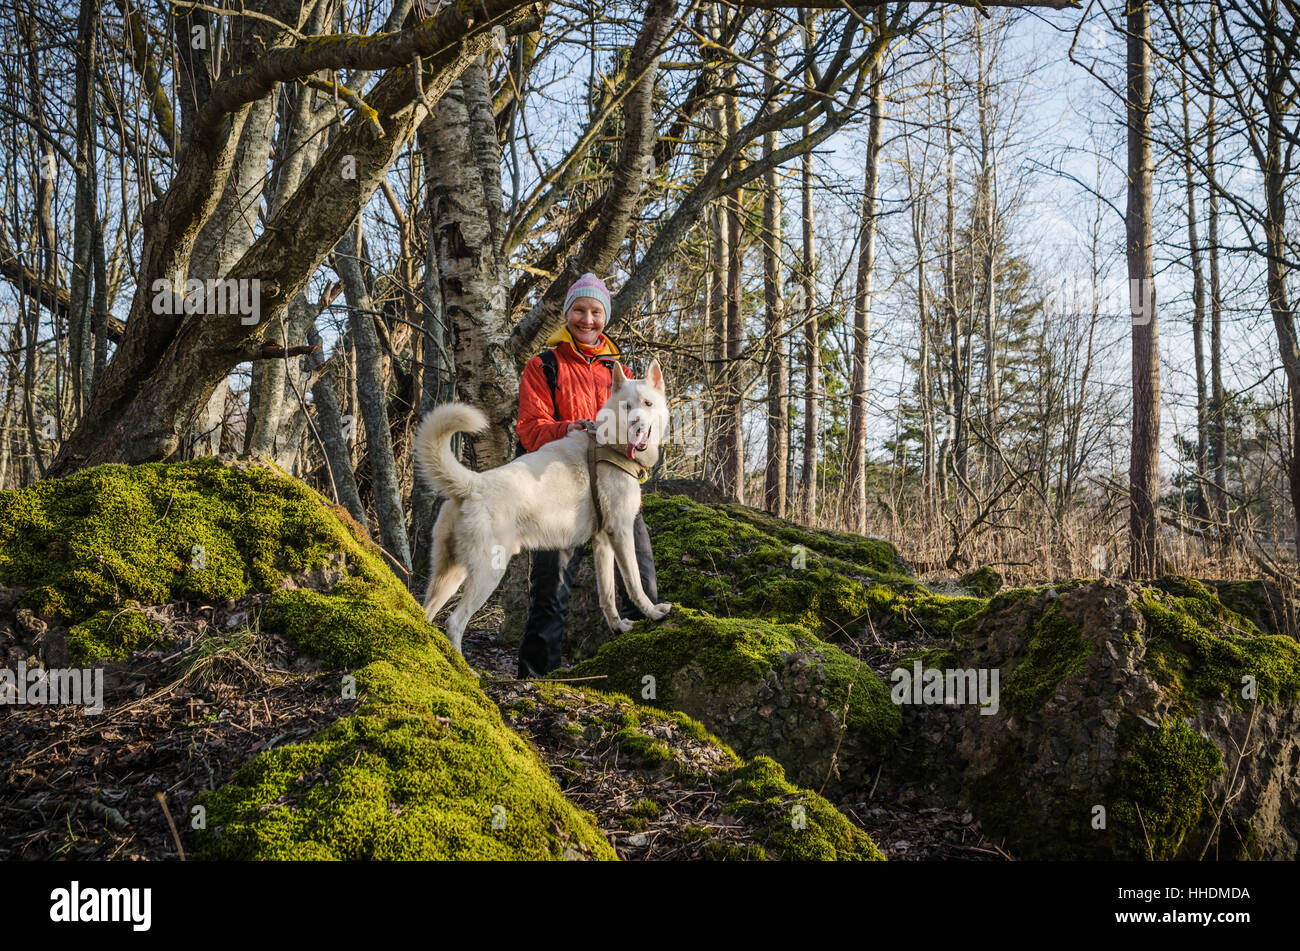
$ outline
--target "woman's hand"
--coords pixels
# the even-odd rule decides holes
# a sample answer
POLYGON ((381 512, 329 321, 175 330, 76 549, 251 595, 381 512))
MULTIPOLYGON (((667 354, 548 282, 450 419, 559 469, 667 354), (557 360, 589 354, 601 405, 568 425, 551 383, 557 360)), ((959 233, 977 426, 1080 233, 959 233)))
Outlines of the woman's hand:
POLYGON ((595 425, 594 421, 590 420, 578 420, 569 423, 566 431, 566 435, 573 432, 581 430, 594 429, 595 425))

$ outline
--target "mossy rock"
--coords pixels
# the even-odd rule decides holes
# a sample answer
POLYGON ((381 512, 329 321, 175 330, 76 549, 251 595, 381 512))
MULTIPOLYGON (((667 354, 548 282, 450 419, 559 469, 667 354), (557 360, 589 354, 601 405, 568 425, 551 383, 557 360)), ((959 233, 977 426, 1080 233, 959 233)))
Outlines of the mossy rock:
MULTIPOLYGON (((535 683, 537 703, 558 711, 577 711, 595 701, 611 710, 609 729, 616 728, 620 753, 636 761, 640 768, 656 770, 672 769, 707 783, 723 801, 722 814, 735 817, 750 829, 755 843, 743 848, 727 848, 708 857, 726 860, 860 861, 885 859, 869 835, 854 824, 821 795, 789 782, 781 765, 769 757, 760 756, 747 761, 699 722, 686 714, 641 704, 621 694, 565 683, 539 681, 535 683), (651 738, 665 733, 665 727, 705 747, 703 751, 651 738)), ((664 810, 657 801, 640 800, 624 814, 644 821, 654 819, 664 810)), ((708 829, 686 829, 686 837, 708 839, 708 829)))
POLYGON ((507 727, 467 666, 384 563, 379 550, 341 510, 275 468, 259 464, 230 466, 208 459, 175 465, 103 466, 0 495, 0 584, 26 586, 25 601, 35 611, 73 624, 85 655, 115 656, 140 644, 144 634, 134 614, 122 612, 128 598, 151 605, 183 600, 212 601, 268 593, 260 622, 302 650, 334 665, 350 665, 359 704, 355 712, 303 741, 256 755, 220 788, 198 798, 206 810, 206 829, 195 833, 197 857, 222 859, 409 858, 481 859, 614 858, 614 852, 589 816, 568 802, 529 746, 507 727), (342 563, 342 579, 327 593, 283 587, 290 575, 342 563), (122 637, 112 617, 132 618, 122 637))
POLYGON ((643 511, 654 542, 660 597, 720 617, 750 617, 774 622, 801 624, 827 641, 861 634, 867 616, 866 584, 886 581, 905 588, 916 586, 908 565, 887 540, 802 528, 740 504, 704 505, 681 496, 645 496, 643 511))
POLYGON ((1260 857, 1295 858, 1300 852, 1300 791, 1294 764, 1300 760, 1300 648, 1291 639, 1265 635, 1223 605, 1213 590, 1188 579, 1162 579, 1157 588, 1103 581, 1066 587, 1000 593, 982 613, 956 626, 956 665, 1001 671, 1001 711, 989 717, 972 708, 906 708, 901 745, 923 752, 942 786, 978 815, 986 831, 1022 859, 1140 859, 1260 857), (1241 677, 1253 677, 1254 696, 1243 698, 1241 677), (1253 751, 1238 761, 1244 743, 1253 751))
POLYGON ((1002 588, 1004 581, 1002 575, 993 568, 985 566, 972 571, 962 576, 957 582, 957 586, 970 592, 973 596, 986 599, 992 597, 1002 588))
MULTIPOLYGON (((643 514, 649 529, 656 562, 659 598, 721 617, 750 617, 773 622, 802 624, 823 639, 834 642, 862 635, 870 605, 866 587, 884 582, 902 591, 923 590, 911 575, 911 568, 890 542, 862 536, 803 528, 737 503, 705 504, 683 495, 643 494, 643 514)), ((575 662, 587 659, 612 636, 599 606, 589 545, 584 547, 583 561, 575 575, 565 633, 565 654, 575 662)), ((497 639, 512 646, 520 642, 527 614, 530 555, 523 553, 513 558, 498 593, 504 616, 497 639)))
POLYGON ((1219 600, 1226 608, 1252 623, 1262 632, 1267 634, 1300 637, 1296 621, 1300 605, 1286 596, 1275 582, 1259 579, 1254 580, 1207 582, 1213 589, 1219 600))
POLYGON ((57 480, 44 480, 21 490, 0 492, 0 584, 27 586, 21 603, 44 618, 73 623, 83 622, 99 611, 119 609, 130 599, 141 604, 223 600, 273 590, 283 577, 323 564, 347 543, 357 546, 338 515, 315 491, 269 467, 232 467, 211 458, 187 464, 103 465, 57 480))
POLYGON ((657 706, 683 711, 701 722, 745 756, 766 755, 779 762, 797 783, 820 788, 832 774, 832 755, 843 783, 851 786, 862 782, 891 745, 901 719, 885 685, 875 671, 797 625, 777 624, 761 620, 721 618, 680 606, 661 622, 643 622, 601 647, 594 657, 574 667, 565 676, 604 676, 601 686, 657 706))
POLYGON ((1261 634, 1256 624, 1226 607, 1215 592, 1198 582, 1182 578, 1162 580, 1160 587, 1145 590, 1137 607, 1146 621, 1147 650, 1146 665, 1170 694, 1176 711, 1189 715, 1202 701, 1224 699, 1238 707, 1247 707, 1257 699, 1269 704, 1294 704, 1300 696, 1300 645, 1291 637, 1261 634))

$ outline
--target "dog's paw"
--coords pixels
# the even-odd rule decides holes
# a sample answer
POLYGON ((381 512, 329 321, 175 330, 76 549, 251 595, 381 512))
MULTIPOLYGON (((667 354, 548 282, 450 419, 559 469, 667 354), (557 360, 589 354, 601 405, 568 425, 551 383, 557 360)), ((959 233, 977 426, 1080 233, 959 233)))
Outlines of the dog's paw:
POLYGON ((654 610, 648 616, 650 620, 658 621, 667 616, 673 607, 672 603, 666 602, 662 602, 654 605, 654 610))
POLYGON ((611 629, 617 633, 625 633, 633 627, 634 621, 620 617, 610 623, 611 629))

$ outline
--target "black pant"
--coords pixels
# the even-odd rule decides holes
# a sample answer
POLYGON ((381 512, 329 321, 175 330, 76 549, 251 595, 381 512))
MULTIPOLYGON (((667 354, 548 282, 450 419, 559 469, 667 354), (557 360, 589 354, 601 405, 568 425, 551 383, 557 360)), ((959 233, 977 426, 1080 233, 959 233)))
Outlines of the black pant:
MULTIPOLYGON (((560 667, 564 627, 567 616, 572 583, 583 556, 583 547, 574 549, 531 552, 529 611, 519 653, 519 677, 542 675, 560 667)), ((658 601, 656 572, 648 529, 639 510, 633 523, 633 538, 642 589, 652 603, 658 601)), ((616 601, 621 616, 634 620, 644 619, 644 614, 631 603, 616 563, 615 567, 616 601)))

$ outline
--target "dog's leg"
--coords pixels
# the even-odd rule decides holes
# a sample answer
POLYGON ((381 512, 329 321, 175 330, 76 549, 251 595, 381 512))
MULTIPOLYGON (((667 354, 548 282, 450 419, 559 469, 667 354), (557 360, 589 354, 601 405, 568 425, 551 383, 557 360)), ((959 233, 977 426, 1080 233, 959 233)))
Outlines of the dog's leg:
POLYGON ((615 558, 627 592, 634 605, 650 620, 660 620, 668 614, 672 607, 672 603, 664 602, 655 605, 647 597, 641 584, 639 568, 636 558, 633 532, 630 524, 617 529, 611 542, 615 558))
POLYGON ((432 577, 427 588, 424 603, 426 618, 431 622, 467 577, 465 565, 457 563, 443 566, 438 574, 432 577))
POLYGON ((592 538, 593 556, 597 585, 598 597, 602 611, 609 626, 615 633, 625 632, 633 626, 633 621, 620 617, 616 603, 614 569, 615 571, 615 556, 613 546, 607 535, 598 531, 592 538))
POLYGON ((449 639, 456 650, 463 653, 461 646, 464 631, 473 615, 483 606, 504 577, 508 564, 499 568, 493 567, 493 558, 489 556, 467 567, 467 577, 465 589, 457 606, 448 619, 446 630, 449 639))
POLYGON ((458 506, 455 500, 448 500, 443 506, 432 532, 432 554, 430 575, 423 601, 427 620, 431 622, 464 581, 466 574, 465 566, 456 560, 454 531, 457 523, 458 506))

